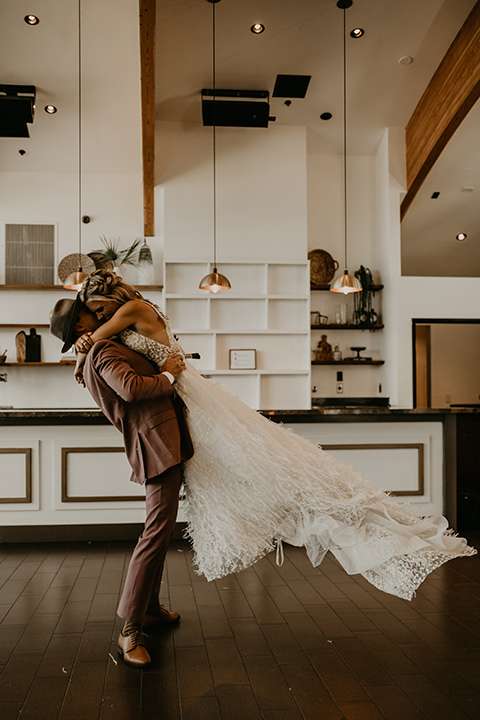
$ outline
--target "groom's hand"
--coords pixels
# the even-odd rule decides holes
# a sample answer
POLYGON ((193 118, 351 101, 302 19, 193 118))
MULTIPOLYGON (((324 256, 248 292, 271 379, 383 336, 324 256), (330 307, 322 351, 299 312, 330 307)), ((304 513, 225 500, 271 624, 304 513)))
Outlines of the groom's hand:
POLYGON ((162 371, 166 371, 170 373, 177 379, 186 367, 183 357, 178 353, 174 355, 169 355, 162 367, 162 371))

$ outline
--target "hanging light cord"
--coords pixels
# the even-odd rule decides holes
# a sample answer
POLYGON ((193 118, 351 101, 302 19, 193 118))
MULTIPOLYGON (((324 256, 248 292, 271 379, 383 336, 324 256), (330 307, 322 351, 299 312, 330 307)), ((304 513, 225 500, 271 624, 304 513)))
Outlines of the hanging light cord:
POLYGON ((78 247, 79 251, 78 253, 79 271, 82 272, 81 249, 81 220, 82 186, 81 188, 82 166, 81 162, 82 154, 82 141, 81 137, 82 133, 82 74, 81 51, 81 0, 78 0, 78 36, 79 40, 78 45, 78 247))
POLYGON ((216 32, 215 13, 216 1, 212 2, 213 14, 213 38, 212 67, 213 89, 213 224, 214 246, 214 272, 216 272, 216 213, 217 215, 216 206, 216 117, 215 113, 216 107, 216 32))
POLYGON ((344 7, 343 12, 343 84, 344 88, 343 107, 343 158, 344 192, 344 230, 345 252, 345 269, 348 269, 347 254, 347 161, 346 157, 347 119, 346 83, 347 79, 346 72, 346 10, 344 7))

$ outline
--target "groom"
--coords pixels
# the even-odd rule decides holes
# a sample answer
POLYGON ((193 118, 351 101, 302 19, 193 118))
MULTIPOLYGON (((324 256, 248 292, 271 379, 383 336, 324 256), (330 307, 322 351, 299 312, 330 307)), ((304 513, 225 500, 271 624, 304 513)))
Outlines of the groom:
MULTIPOLYGON (((179 354, 167 358, 161 373, 144 357, 114 340, 103 340, 94 344, 87 356, 83 372, 86 386, 95 401, 112 424, 123 434, 126 453, 132 469, 131 481, 146 485, 146 517, 145 526, 132 555, 123 592, 117 612, 126 621, 118 639, 118 652, 126 663, 136 667, 147 665, 152 661, 145 646, 143 629, 175 623, 181 618, 178 613, 171 613, 159 604, 159 594, 165 556, 176 521, 181 475, 181 461, 188 459, 194 452, 184 423, 178 423, 176 410, 172 401, 174 383, 186 366, 183 359, 179 354)), ((62 352, 66 352, 81 334, 96 330, 101 323, 78 298, 76 300, 60 299, 50 314, 50 331, 63 342, 62 352)))

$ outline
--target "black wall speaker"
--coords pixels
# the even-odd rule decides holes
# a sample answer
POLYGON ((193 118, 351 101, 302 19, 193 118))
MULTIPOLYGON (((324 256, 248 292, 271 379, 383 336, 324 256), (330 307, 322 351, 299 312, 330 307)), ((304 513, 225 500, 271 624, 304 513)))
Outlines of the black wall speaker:
POLYGON ((212 126, 249 127, 268 127, 270 107, 269 102, 269 95, 267 91, 246 91, 224 90, 202 90, 202 104, 203 126, 212 126))
POLYGON ((36 90, 35 86, 29 86, 0 84, 0 136, 5 137, 28 137, 29 135, 26 123, 32 123, 34 118, 35 110, 35 102, 36 90))

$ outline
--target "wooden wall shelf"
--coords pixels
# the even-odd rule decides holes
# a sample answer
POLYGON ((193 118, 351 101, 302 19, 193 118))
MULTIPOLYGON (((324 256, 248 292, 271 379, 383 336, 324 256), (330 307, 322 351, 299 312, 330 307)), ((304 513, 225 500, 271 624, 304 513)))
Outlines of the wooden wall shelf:
MULTIPOLYGON (((30 290, 67 290, 61 285, 10 285, 0 284, 0 290, 19 290, 23 291, 30 290)), ((140 291, 145 290, 160 291, 163 289, 163 285, 135 285, 134 287, 140 291)), ((66 292, 72 292, 71 290, 66 292)))
POLYGON ((45 362, 26 362, 22 363, 14 362, 7 362, 0 364, 0 368, 3 367, 25 367, 56 366, 72 366, 76 364, 74 360, 69 361, 45 362))
POLYGON ((336 366, 345 365, 363 366, 370 365, 383 365, 385 361, 381 360, 361 360, 345 359, 341 361, 336 361, 330 360, 326 361, 322 360, 313 360, 311 364, 314 365, 338 365, 336 366))
MULTIPOLYGON (((311 291, 329 291, 330 289, 330 285, 315 285, 311 284, 311 288, 310 286, 311 291)), ((374 292, 382 290, 384 287, 383 283, 378 285, 374 285, 372 289, 374 292)))
POLYGON ((49 324, 45 323, 25 322, 26 323, 0 323, 0 328, 32 328, 30 327, 39 328, 50 328, 49 324))
MULTIPOLYGON (((339 324, 333 324, 311 325, 311 330, 370 330, 370 328, 365 328, 359 325, 350 323, 341 325, 339 324)), ((384 329, 384 324, 376 324, 374 330, 384 329)))

